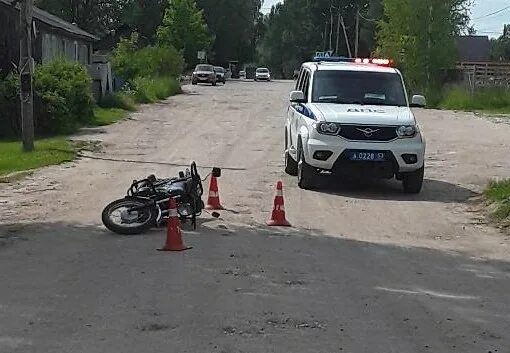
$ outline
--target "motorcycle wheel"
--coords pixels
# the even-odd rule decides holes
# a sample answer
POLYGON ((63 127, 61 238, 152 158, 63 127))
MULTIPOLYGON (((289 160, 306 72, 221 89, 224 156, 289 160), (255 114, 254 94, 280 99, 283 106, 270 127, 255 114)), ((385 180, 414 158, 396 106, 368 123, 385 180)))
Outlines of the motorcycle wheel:
POLYGON ((109 230, 122 235, 133 235, 140 234, 156 225, 157 212, 156 208, 152 206, 145 206, 146 204, 140 201, 124 199, 114 201, 105 207, 102 213, 102 219, 103 223, 109 230), (136 210, 132 211, 133 208, 139 208, 136 210))

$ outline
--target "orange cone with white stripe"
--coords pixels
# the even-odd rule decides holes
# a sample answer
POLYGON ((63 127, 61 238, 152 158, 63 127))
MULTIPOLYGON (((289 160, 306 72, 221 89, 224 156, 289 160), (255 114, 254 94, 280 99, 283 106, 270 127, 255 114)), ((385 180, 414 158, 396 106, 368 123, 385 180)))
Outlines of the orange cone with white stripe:
POLYGON ((192 248, 190 247, 186 247, 183 242, 181 233, 180 222, 177 211, 176 202, 175 198, 170 198, 169 203, 169 213, 167 231, 167 237, 165 246, 157 251, 182 251, 187 250, 192 248))
POLYGON ((212 175, 210 180, 209 193, 208 200, 206 205, 206 209, 209 210, 222 210, 224 209, 220 202, 219 192, 218 187, 217 178, 213 175, 212 175))
POLYGON ((283 185, 282 181, 277 181, 276 194, 274 201, 274 207, 272 213, 271 219, 266 222, 268 226, 292 226, 286 219, 284 204, 283 189, 283 185))

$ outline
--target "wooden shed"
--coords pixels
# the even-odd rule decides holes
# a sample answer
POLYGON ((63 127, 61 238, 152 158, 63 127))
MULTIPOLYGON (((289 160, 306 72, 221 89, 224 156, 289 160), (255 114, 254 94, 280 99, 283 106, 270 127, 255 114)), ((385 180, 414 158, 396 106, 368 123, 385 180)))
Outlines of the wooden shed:
MULTIPOLYGON (((90 64, 93 51, 93 44, 98 38, 74 25, 34 6, 33 15, 32 49, 34 60, 38 63, 45 63, 56 57, 64 57, 70 60, 74 60, 86 65, 90 64)), ((4 76, 16 66, 18 65, 19 59, 19 6, 15 0, 0 0, 0 77, 4 76)))

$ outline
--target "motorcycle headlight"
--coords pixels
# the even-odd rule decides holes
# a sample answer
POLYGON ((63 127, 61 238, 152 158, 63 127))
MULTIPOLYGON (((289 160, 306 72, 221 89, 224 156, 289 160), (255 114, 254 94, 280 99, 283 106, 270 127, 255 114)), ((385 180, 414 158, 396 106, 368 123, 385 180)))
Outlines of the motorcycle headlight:
POLYGON ((406 126, 399 126, 396 131, 397 131, 397 135, 401 138, 405 138, 414 137, 418 131, 416 126, 410 125, 406 126))
POLYGON ((322 122, 317 125, 317 131, 322 134, 335 135, 339 133, 341 129, 340 125, 336 123, 324 122, 322 122))

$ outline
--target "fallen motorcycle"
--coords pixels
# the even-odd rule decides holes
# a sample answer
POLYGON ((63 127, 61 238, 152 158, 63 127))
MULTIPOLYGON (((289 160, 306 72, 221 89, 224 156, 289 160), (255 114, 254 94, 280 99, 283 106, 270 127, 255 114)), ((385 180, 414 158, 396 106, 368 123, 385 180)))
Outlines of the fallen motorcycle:
MULTIPOLYGON (((202 181, 197 169, 196 163, 192 162, 190 168, 180 172, 178 177, 163 179, 159 179, 153 174, 142 180, 134 180, 125 197, 112 202, 103 209, 102 216, 103 224, 110 230, 116 233, 126 235, 140 234, 153 227, 157 227, 166 224, 169 214, 168 206, 170 198, 176 198, 177 210, 180 219, 184 222, 190 219, 194 229, 196 229, 196 219, 201 213, 204 208, 204 204, 202 200, 203 190, 202 181)), ((221 173, 220 168, 213 168, 213 175, 218 177, 221 173)))

